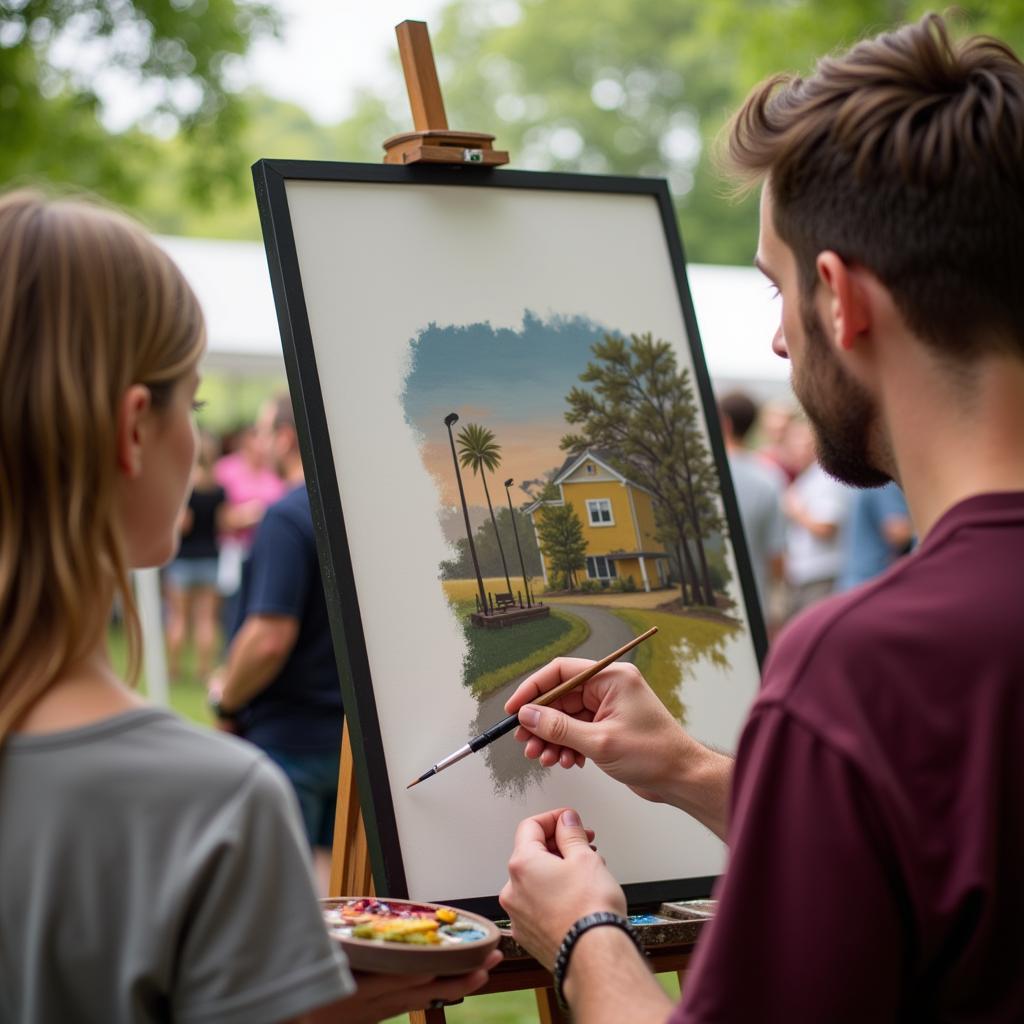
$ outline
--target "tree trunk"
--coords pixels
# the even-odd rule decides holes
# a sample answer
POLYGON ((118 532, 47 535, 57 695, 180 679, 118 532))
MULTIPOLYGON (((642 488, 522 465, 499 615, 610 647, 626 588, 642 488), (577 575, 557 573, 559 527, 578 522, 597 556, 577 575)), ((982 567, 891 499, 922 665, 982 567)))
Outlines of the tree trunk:
POLYGON ((685 571, 683 551, 681 542, 677 541, 675 547, 675 561, 678 568, 681 591, 682 601, 684 605, 690 604, 692 599, 688 587, 688 579, 685 571))
POLYGON ((486 477, 482 467, 480 473, 484 488, 488 507, 503 568, 507 586, 507 592, 511 594, 512 590, 507 565, 491 501, 488 488, 486 482, 486 477))
POLYGON ((693 561, 692 554, 684 532, 680 529, 680 541, 691 590, 691 603, 700 604, 706 603, 697 569, 693 561))
POLYGON ((683 465, 685 477, 685 510, 691 527, 700 565, 702 585, 705 592, 705 599, 702 603, 709 607, 715 607, 714 589, 710 578, 710 574, 703 542, 703 532, 693 486, 693 479, 689 456, 684 446, 683 453, 683 465))

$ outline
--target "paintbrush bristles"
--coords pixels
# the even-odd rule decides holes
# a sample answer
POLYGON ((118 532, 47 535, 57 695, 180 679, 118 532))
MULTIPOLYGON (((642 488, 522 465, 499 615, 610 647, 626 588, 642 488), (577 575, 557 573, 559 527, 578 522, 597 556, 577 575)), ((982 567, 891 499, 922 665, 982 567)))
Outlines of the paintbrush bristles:
POLYGON ((546 706, 550 704, 588 680, 643 641, 658 632, 658 627, 652 627, 643 633, 637 636, 615 651, 590 666, 586 669, 530 702, 535 705, 546 706))

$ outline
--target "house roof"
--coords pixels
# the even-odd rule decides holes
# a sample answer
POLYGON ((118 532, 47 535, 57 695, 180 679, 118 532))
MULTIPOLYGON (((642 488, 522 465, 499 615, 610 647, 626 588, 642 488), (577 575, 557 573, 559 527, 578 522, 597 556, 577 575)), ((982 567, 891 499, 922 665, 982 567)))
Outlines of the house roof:
POLYGON ((623 483, 634 487, 649 494, 648 489, 626 477, 612 466, 609 460, 611 456, 605 451, 594 448, 588 448, 577 455, 566 460, 559 472, 552 482, 560 486, 585 461, 589 458, 599 464, 608 472, 623 483))
POLYGON ((560 499, 544 500, 538 499, 522 509, 522 514, 530 515, 542 506, 560 507, 565 505, 564 500, 560 499))

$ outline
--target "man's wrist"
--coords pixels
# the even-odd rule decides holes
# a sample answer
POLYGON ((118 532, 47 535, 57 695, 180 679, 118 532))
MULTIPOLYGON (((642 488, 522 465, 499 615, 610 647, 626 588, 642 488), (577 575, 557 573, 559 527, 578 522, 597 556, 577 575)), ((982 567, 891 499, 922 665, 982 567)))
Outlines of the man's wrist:
POLYGON ((567 1005, 568 993, 564 990, 570 966, 574 963, 578 948, 586 936, 595 931, 619 933, 642 956, 642 948, 639 936, 626 917, 613 911, 599 911, 585 915, 577 920, 569 930, 563 940, 556 955, 553 971, 556 996, 564 1009, 567 1005))
POLYGON ((703 745, 688 737, 687 747, 679 752, 676 771, 663 792, 667 802, 695 818, 722 838, 728 811, 728 798, 734 764, 733 758, 703 745))
POLYGON ((631 935, 617 927, 594 927, 581 934, 576 941, 572 956, 563 977, 561 991, 563 1000, 571 1006, 578 1005, 579 996, 593 978, 604 973, 609 963, 620 963, 625 959, 633 958, 644 964, 643 956, 631 935))

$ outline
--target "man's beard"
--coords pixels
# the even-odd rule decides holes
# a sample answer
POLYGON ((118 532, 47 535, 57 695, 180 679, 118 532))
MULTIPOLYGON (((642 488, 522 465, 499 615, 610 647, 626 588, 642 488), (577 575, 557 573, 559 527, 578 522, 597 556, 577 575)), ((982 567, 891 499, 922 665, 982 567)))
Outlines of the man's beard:
POLYGON ((829 340, 812 305, 801 302, 801 321, 806 340, 803 364, 798 374, 794 371, 792 383, 794 391, 814 429, 818 458, 823 469, 841 482, 860 488, 880 487, 890 481, 890 475, 876 466, 870 455, 871 433, 877 418, 877 405, 867 391, 845 371, 831 350, 829 340))

